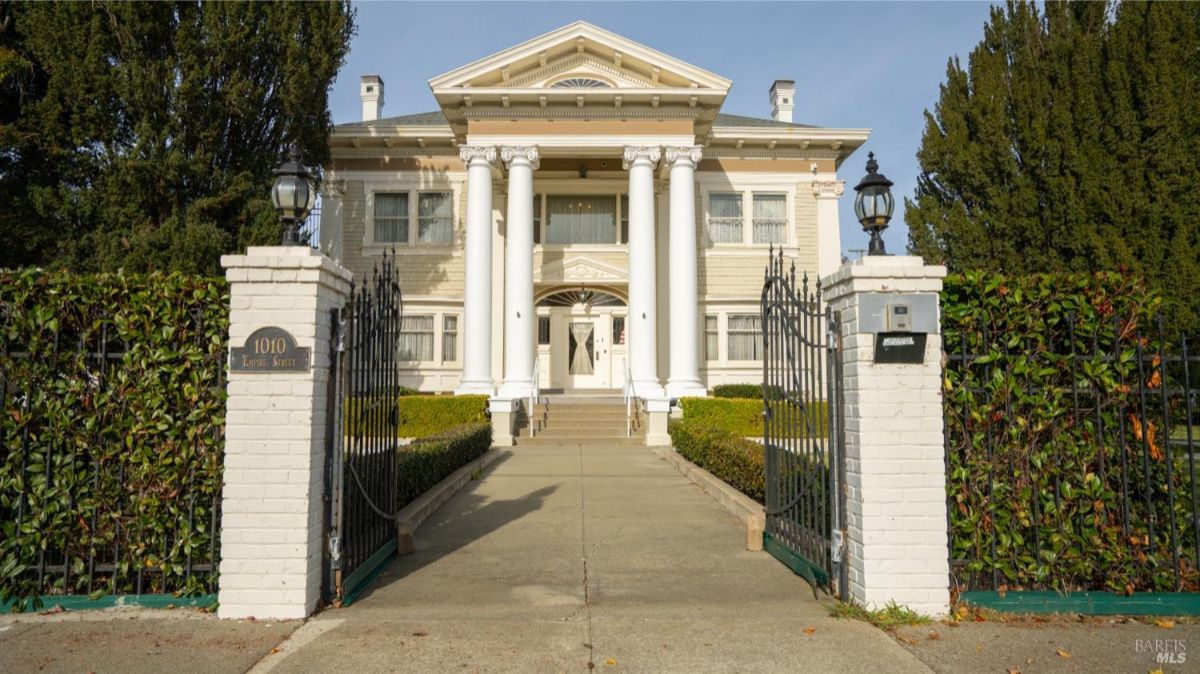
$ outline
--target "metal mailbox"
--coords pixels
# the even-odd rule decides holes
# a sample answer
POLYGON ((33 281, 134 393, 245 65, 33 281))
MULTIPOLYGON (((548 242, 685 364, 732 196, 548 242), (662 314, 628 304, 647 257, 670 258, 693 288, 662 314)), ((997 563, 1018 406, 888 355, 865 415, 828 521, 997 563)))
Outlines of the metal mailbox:
POLYGON ((924 362, 927 335, 939 333, 940 323, 937 296, 933 294, 871 293, 861 296, 858 316, 860 331, 875 334, 874 362, 884 364, 919 364, 924 362))

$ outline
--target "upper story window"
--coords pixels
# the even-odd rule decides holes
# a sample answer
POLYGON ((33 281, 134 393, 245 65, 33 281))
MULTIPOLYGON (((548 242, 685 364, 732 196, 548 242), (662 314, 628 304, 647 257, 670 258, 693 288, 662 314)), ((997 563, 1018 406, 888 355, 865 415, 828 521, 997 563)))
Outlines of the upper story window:
POLYGON ((453 242, 453 225, 452 192, 421 192, 418 199, 418 242, 425 244, 448 244, 453 242))
POLYGON ((613 244, 617 243, 617 200, 615 195, 548 195, 546 201, 546 217, 544 242, 550 244, 613 244))
POLYGON ((409 218, 408 193, 375 193, 374 198, 374 241, 380 243, 408 243, 409 218))
POLYGON ((779 192, 742 191, 738 192, 712 192, 708 194, 708 210, 706 216, 708 241, 713 244, 772 244, 787 245, 789 236, 788 193, 779 192))
POLYGON ((551 84, 551 88, 611 88, 611 85, 606 82, 594 78, 584 77, 570 77, 551 84))

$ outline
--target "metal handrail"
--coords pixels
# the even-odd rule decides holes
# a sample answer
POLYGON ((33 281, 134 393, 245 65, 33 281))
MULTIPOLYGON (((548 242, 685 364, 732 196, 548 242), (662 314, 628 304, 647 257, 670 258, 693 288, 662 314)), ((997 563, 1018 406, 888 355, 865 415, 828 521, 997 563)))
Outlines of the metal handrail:
POLYGON ((540 404, 540 355, 535 357, 531 377, 531 385, 528 410, 529 438, 535 435, 534 411, 535 405, 540 404))
POLYGON ((623 393, 626 408, 627 422, 627 438, 632 436, 632 432, 633 418, 632 414, 634 401, 636 397, 635 390, 627 358, 624 364, 624 373, 625 379, 623 393))

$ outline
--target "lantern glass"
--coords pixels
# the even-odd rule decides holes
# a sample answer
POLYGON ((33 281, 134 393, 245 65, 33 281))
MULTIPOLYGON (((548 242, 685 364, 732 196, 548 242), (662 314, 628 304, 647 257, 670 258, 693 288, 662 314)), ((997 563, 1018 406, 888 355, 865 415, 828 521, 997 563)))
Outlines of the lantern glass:
POLYGON ((889 189, 883 185, 870 185, 859 191, 855 200, 855 211, 857 219, 865 226, 870 225, 886 224, 892 216, 894 207, 893 197, 889 189))

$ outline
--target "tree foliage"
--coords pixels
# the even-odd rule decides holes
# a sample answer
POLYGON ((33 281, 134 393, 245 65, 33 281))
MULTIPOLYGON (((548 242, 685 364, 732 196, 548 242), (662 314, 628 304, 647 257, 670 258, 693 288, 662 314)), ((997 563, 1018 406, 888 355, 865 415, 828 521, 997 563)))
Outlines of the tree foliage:
POLYGON ((289 142, 298 143, 308 164, 320 164, 328 158, 327 138, 331 123, 327 102, 328 90, 347 54, 354 29, 352 10, 346 2, 249 3, 184 1, 171 3, 0 3, 0 266, 53 265, 85 270, 177 270, 201 273, 216 272, 220 253, 276 239, 279 231, 267 197, 273 170, 289 142))
POLYGON ((934 112, 926 112, 926 125, 918 157, 922 169, 914 199, 905 202, 911 252, 958 270, 979 269, 1011 273, 1124 270, 1139 274, 1164 295, 1167 313, 1185 329, 1200 328, 1200 168, 1200 3, 1136 3, 1046 2, 1043 11, 1035 3, 1013 2, 993 10, 980 44, 971 52, 967 68, 952 58, 934 112))

